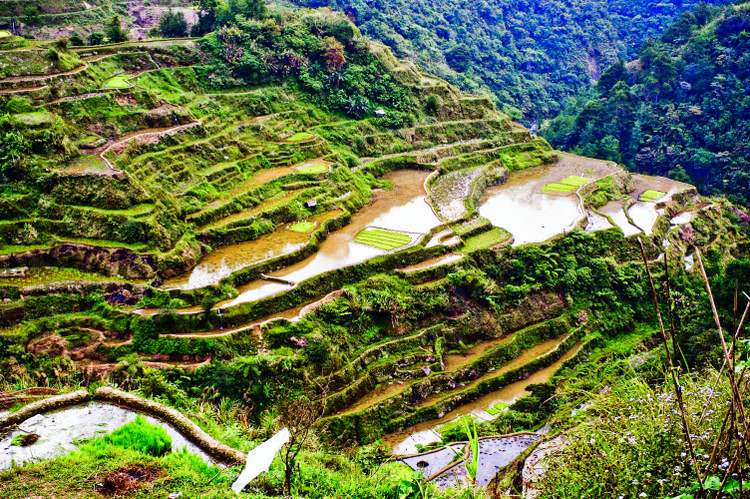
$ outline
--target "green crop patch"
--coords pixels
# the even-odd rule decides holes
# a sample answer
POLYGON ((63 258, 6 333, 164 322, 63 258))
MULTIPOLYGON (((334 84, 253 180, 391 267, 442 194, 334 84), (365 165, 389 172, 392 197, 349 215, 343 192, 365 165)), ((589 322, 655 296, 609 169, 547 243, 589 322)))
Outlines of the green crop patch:
POLYGON ((573 175, 565 178, 557 182, 553 182, 545 185, 542 190, 545 193, 570 193, 575 191, 579 188, 589 183, 589 179, 579 176, 573 175))
POLYGON ((131 78, 127 75, 118 75, 111 78, 104 82, 103 87, 105 89, 124 89, 129 88, 132 86, 129 80, 131 78))
POLYGON ((462 253, 470 253, 477 250, 489 248, 496 246, 510 239, 511 235, 510 233, 501 228, 496 227, 491 230, 471 237, 465 240, 463 248, 461 250, 462 253))
POLYGON ((316 226, 316 222, 306 221, 300 221, 290 225, 289 230, 299 233, 308 233, 314 230, 316 226))
POLYGON ((312 162, 307 164, 304 164, 297 168, 297 172, 301 174, 308 175, 321 175, 328 172, 329 167, 327 163, 316 163, 312 162))
POLYGON ((382 250, 389 251, 399 248, 411 243, 412 237, 408 234, 400 232, 383 229, 378 229, 370 228, 362 231, 355 236, 355 241, 359 243, 377 248, 382 250))
POLYGON ((664 192, 649 189, 642 193, 640 197, 640 201, 654 202, 660 199, 667 194, 664 192))
POLYGON ((19 123, 28 126, 39 126, 52 123, 54 115, 46 111, 37 111, 35 112, 21 113, 13 115, 14 120, 19 123))
POLYGON ((287 139, 288 142, 303 142, 311 140, 315 138, 316 137, 312 134, 308 132, 299 132, 294 134, 287 139))
POLYGON ((0 30, 0 40, 5 39, 3 38, 8 38, 12 36, 12 33, 6 30, 0 30))

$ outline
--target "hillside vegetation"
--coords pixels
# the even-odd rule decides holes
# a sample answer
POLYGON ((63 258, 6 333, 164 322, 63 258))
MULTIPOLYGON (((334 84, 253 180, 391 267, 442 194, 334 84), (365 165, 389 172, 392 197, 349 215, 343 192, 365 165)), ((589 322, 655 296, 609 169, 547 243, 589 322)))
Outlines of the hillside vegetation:
MULTIPOLYGON (((326 10, 286 9, 249 1, 206 3, 197 21, 202 36, 77 45, 5 35, 0 40, 0 488, 7 497, 49 496, 234 497, 228 486, 241 474, 248 452, 286 426, 292 439, 244 491, 244 497, 481 498, 537 491, 548 498, 686 494, 704 474, 747 469, 747 459, 732 446, 717 446, 716 459, 672 474, 684 448, 679 420, 656 422, 674 407, 664 372, 673 372, 697 395, 721 381, 717 399, 694 397, 688 409, 747 403, 747 397, 727 397, 721 349, 703 277, 713 285, 717 315, 735 329, 750 268, 750 215, 725 199, 700 196, 694 186, 669 179, 629 173, 616 163, 562 153, 496 108, 491 98, 466 94, 365 37, 345 16, 326 10), (562 439, 550 474, 537 473, 532 456, 562 439), (610 415, 636 402, 643 410, 627 422, 634 444, 610 415), (654 293, 672 333, 665 342, 654 306, 654 293), (588 434, 595 436, 598 453, 588 453, 588 434), (665 346, 676 362, 666 371, 665 346)), ((704 453, 711 442, 724 439, 718 409, 694 424, 704 453)), ((739 367, 748 360, 739 326, 735 353, 739 367)))
MULTIPOLYGON (((416 3, 406 0, 385 0, 374 2, 363 0, 294 0, 295 4, 315 7, 328 6, 346 13, 366 34, 385 43, 399 56, 418 61, 422 66, 467 90, 490 89, 504 109, 513 111, 515 117, 530 122, 557 115, 565 98, 574 95, 598 79, 601 71, 619 59, 630 60, 647 38, 659 36, 677 16, 697 5, 697 1, 670 2, 613 0, 537 1, 515 0, 463 1, 429 0, 416 3)), ((719 0, 708 4, 728 3, 719 0)))
POLYGON ((634 170, 672 176, 692 182, 708 193, 728 193, 743 204, 750 200, 750 184, 746 166, 749 158, 747 144, 750 131, 750 74, 747 69, 750 58, 750 4, 742 3, 716 12, 703 8, 684 14, 659 40, 646 44, 633 63, 614 65, 606 71, 591 99, 583 98, 571 103, 564 113, 548 125, 545 134, 556 146, 624 163, 634 170))

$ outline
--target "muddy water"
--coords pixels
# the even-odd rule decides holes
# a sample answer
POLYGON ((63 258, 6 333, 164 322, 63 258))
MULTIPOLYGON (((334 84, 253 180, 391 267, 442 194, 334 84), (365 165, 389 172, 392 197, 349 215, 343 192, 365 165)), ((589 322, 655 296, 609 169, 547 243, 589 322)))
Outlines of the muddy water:
POLYGON ((495 225, 508 230, 514 237, 514 246, 535 242, 541 242, 574 229, 586 216, 575 193, 561 194, 546 194, 542 192, 544 186, 572 175, 582 176, 593 181, 618 171, 617 167, 610 163, 558 152, 560 158, 557 164, 532 168, 511 174, 509 180, 504 184, 488 189, 481 201, 479 213, 491 221, 495 225))
MULTIPOLYGON (((511 403, 523 395, 529 385, 548 381, 566 361, 575 356, 580 349, 581 345, 576 345, 567 352, 558 360, 549 366, 534 373, 527 378, 508 385, 496 391, 490 393, 474 401, 459 407, 437 419, 424 422, 403 431, 384 436, 383 441, 393 446, 393 454, 398 455, 417 453, 411 435, 420 435, 432 433, 441 425, 465 415, 476 412, 486 413, 487 409, 500 402, 511 403)), ((490 375, 499 375, 498 370, 490 375)))
POLYGON ((478 343, 463 353, 451 354, 445 355, 443 358, 445 372, 451 372, 460 369, 485 353, 491 349, 508 342, 512 340, 513 336, 509 335, 504 337, 478 343))
MULTIPOLYGON (((487 372, 470 383, 468 387, 473 386, 485 380, 497 377, 515 369, 523 366, 540 356, 551 351, 559 345, 565 338, 561 337, 542 342, 522 352, 520 356, 509 361, 496 370, 487 372)), ((467 388, 467 386, 458 388, 452 392, 444 392, 435 394, 422 401, 418 406, 424 406, 429 405, 441 399, 449 396, 453 393, 457 393, 467 388)), ((486 349, 475 347, 474 358, 479 357, 486 352, 486 349)), ((466 361, 466 365, 473 359, 471 358, 466 361)), ((497 344, 503 344, 502 339, 497 344)), ((509 337, 506 341, 510 340, 509 337)))
MULTIPOLYGON (((20 424, 18 428, 0 438, 0 470, 9 469, 13 464, 20 465, 28 462, 51 458, 69 453, 76 450, 78 441, 107 434, 135 419, 139 413, 110 404, 96 402, 89 403, 33 417, 20 424), (24 447, 11 445, 12 438, 23 433, 34 433, 40 436, 39 440, 30 446, 24 447)), ((171 437, 173 450, 184 447, 190 452, 198 455, 211 464, 211 458, 180 434, 175 428, 153 417, 144 415, 143 417, 149 422, 163 427, 171 437)))
POLYGON ((695 212, 687 211, 680 214, 674 217, 670 221, 672 225, 683 225, 691 222, 695 218, 696 214, 695 212))
POLYGON ((600 209, 602 213, 610 217, 623 232, 626 237, 634 235, 641 232, 638 228, 632 225, 627 218, 623 208, 623 204, 618 201, 612 201, 600 209))
MULTIPOLYGON (((385 177, 393 183, 393 189, 376 193, 373 201, 354 215, 347 226, 331 234, 321 245, 317 253, 298 263, 271 275, 296 283, 328 271, 359 263, 385 253, 384 251, 354 242, 354 238, 363 229, 369 226, 375 226, 395 230, 419 233, 424 233, 441 224, 425 200, 424 182, 429 172, 413 170, 401 170, 389 174, 385 177)), ((218 304, 221 308, 267 297, 288 289, 288 285, 265 281, 255 281, 241 288, 239 296, 233 300, 218 304)))
MULTIPOLYGON (((290 253, 304 246, 310 239, 312 233, 301 233, 290 230, 285 226, 254 240, 232 245, 221 247, 205 256, 193 270, 187 275, 165 281, 165 287, 175 289, 194 289, 212 285, 229 276, 234 272, 262 261, 290 253)), ((334 210, 309 218, 318 225, 342 213, 334 210)))
POLYGON ((588 232, 594 232, 602 230, 606 230, 612 228, 611 224, 607 218, 596 213, 592 211, 588 211, 588 221, 587 225, 585 229, 588 232))

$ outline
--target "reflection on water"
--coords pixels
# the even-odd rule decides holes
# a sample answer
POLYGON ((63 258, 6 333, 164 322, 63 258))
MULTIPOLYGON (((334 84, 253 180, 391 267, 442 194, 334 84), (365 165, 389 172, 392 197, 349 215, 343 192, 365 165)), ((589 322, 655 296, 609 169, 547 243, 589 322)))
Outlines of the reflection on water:
MULTIPOLYGON (((441 223, 425 200, 424 182, 429 173, 424 171, 408 170, 391 172, 386 177, 394 185, 392 190, 376 193, 374 201, 352 216, 351 224, 329 235, 317 252, 303 261, 277 272, 271 274, 296 283, 328 271, 359 263, 384 253, 384 251, 354 242, 355 235, 368 226, 375 226, 390 229, 424 234, 441 223)), ((236 299, 218 305, 224 307, 261 299, 289 289, 289 285, 266 281, 254 281, 240 288, 240 294, 236 299)))
MULTIPOLYGON (((18 428, 4 435, 0 441, 0 470, 10 468, 13 464, 20 465, 32 461, 51 458, 69 453, 75 450, 80 440, 96 437, 109 433, 135 419, 138 413, 131 410, 100 402, 91 402, 57 411, 33 416, 20 424, 18 428), (39 440, 30 446, 25 447, 12 444, 13 438, 24 433, 33 433, 39 435, 39 440)), ((164 428, 172 439, 172 449, 183 448, 202 457, 206 462, 212 462, 211 458, 190 442, 178 431, 170 425, 148 415, 142 415, 146 420, 164 428)))
POLYGON ((652 233, 655 224, 659 214, 654 203, 641 202, 637 202, 630 207, 628 211, 629 214, 634 223, 648 235, 652 233))
MULTIPOLYGON (((302 247, 309 241, 311 233, 301 233, 289 230, 285 227, 280 227, 275 231, 251 241, 221 247, 205 256, 193 270, 187 275, 170 280, 165 283, 166 288, 194 289, 216 284, 236 271, 268 259, 288 254, 302 247)), ((309 219, 318 225, 340 214, 340 211, 329 211, 309 219)))
POLYGON ((556 194, 543 194, 542 188, 564 173, 556 168, 547 166, 529 169, 521 172, 513 173, 505 184, 488 189, 479 208, 479 213, 497 226, 509 231, 514 236, 514 246, 535 242, 541 242, 573 229, 585 215, 580 208, 578 199, 575 194, 562 195, 556 194))
POLYGON ((625 214, 622 203, 617 201, 613 201, 604 206, 600 211, 611 218, 615 223, 623 232, 626 237, 640 233, 641 231, 630 223, 625 214))

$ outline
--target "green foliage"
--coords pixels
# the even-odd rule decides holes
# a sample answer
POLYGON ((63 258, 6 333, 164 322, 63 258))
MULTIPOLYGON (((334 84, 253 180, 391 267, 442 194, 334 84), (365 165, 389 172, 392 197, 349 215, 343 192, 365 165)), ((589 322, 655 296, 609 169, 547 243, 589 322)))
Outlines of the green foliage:
MULTIPOLYGON (((622 58, 632 60, 643 42, 658 35, 680 14, 699 4, 698 0, 681 1, 583 0, 538 3, 532 0, 493 0, 457 3, 447 0, 421 1, 417 10, 411 0, 294 0, 295 4, 313 7, 328 6, 349 14, 365 34, 379 40, 393 49, 397 56, 419 61, 422 66, 466 90, 490 89, 504 108, 518 108, 529 122, 557 115, 566 98, 589 86, 598 75, 598 68, 604 68, 622 58)), ((728 0, 712 0, 708 3, 727 4, 728 0)))
POLYGON ((732 8, 711 9, 704 6, 680 17, 662 37, 643 45, 637 63, 625 68, 620 62, 606 71, 593 95, 584 95, 569 103, 562 115, 551 122, 544 133, 554 146, 624 163, 630 168, 659 175, 667 175, 687 181, 710 193, 727 193, 746 204, 750 198, 748 175, 745 166, 750 158, 744 145, 750 126, 747 89, 750 84, 750 74, 746 69, 750 60, 750 44, 743 30, 750 16, 746 10, 732 8))
POLYGON ((182 11, 176 11, 169 10, 162 18, 159 23, 159 33, 165 37, 183 37, 188 35, 187 27, 187 22, 182 11))
POLYGON ((369 115, 376 105, 394 109, 392 126, 407 120, 401 112, 413 111, 413 100, 409 91, 399 84, 388 70, 366 46, 365 41, 357 36, 351 23, 341 16, 321 12, 307 15, 294 14, 281 19, 270 18, 262 20, 240 18, 209 35, 201 42, 204 49, 214 57, 206 68, 209 82, 218 87, 231 87, 242 83, 254 85, 294 80, 324 106, 341 111, 354 118, 362 118, 369 115), (332 66, 330 58, 331 39, 341 51, 342 61, 332 66))
POLYGON ((107 435, 101 440, 102 444, 118 446, 127 449, 131 449, 147 455, 156 456, 162 456, 171 450, 172 442, 166 431, 160 426, 149 423, 142 417, 138 416, 135 420, 129 423, 107 435))

